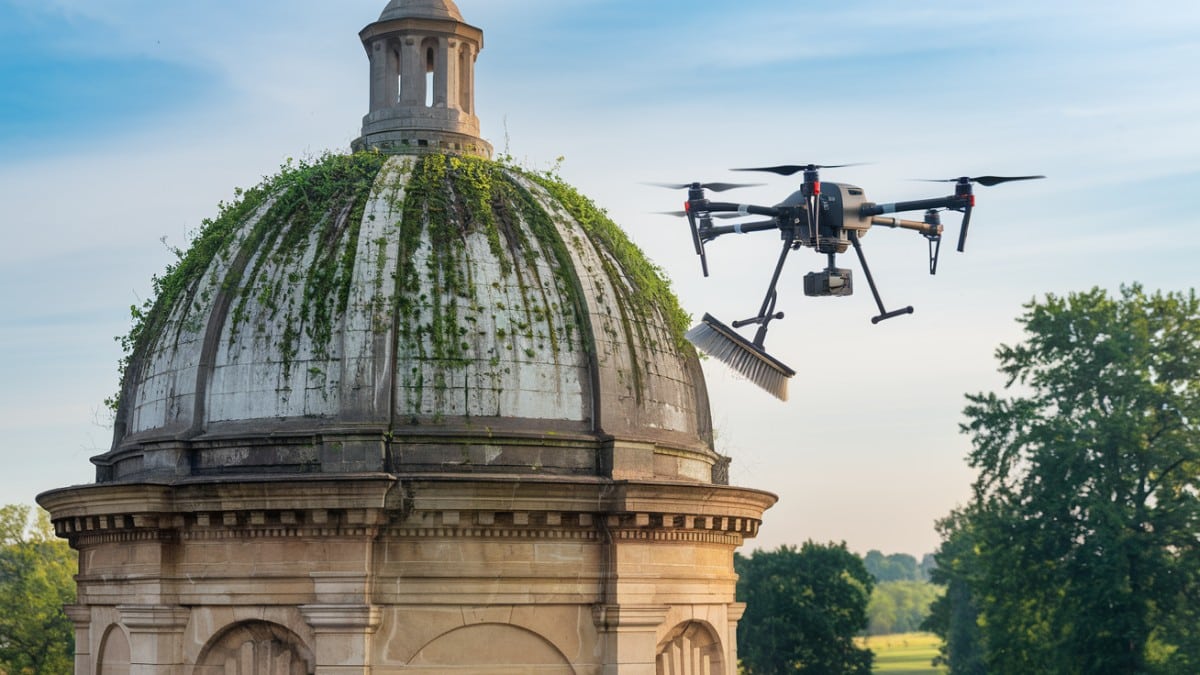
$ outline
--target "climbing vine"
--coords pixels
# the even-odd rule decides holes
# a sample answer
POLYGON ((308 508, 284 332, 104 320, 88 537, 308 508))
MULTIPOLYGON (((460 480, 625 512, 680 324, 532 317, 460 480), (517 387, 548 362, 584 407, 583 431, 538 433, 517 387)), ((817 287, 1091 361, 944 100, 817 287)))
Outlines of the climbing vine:
MULTIPOLYGON (((417 161, 406 185, 401 225, 396 295, 398 350, 409 357, 407 409, 417 411, 426 384, 432 384, 438 396, 445 390, 446 369, 461 369, 485 354, 476 354, 471 342, 472 332, 478 333, 482 313, 492 311, 495 328, 489 361, 495 367, 500 361, 498 350, 513 351, 514 340, 521 336, 526 344, 558 353, 561 339, 572 341, 583 304, 563 271, 571 269, 557 236, 533 224, 536 241, 531 241, 526 227, 543 211, 532 212, 533 201, 499 164, 472 157, 425 155, 417 161), (473 275, 478 261, 469 260, 469 238, 482 234, 502 279, 514 276, 514 284, 489 278, 493 287, 482 294, 473 275), (541 278, 543 268, 553 269, 556 276, 552 282, 541 278), (508 307, 505 296, 515 290, 521 299, 508 307), (425 383, 426 372, 419 364, 430 363, 433 382, 425 383), (539 267, 539 260, 550 250, 554 262, 539 267), (482 297, 492 295, 495 305, 483 307, 482 297), (558 307, 557 298, 568 298, 570 307, 558 307)), ((526 346, 517 353, 529 359, 539 358, 533 346, 526 346)))
MULTIPOLYGON (((344 314, 349 296, 354 253, 367 195, 386 157, 378 153, 357 153, 353 155, 328 154, 313 161, 289 162, 275 175, 251 189, 234 191, 237 198, 232 204, 220 203, 218 218, 205 220, 187 250, 176 249, 177 260, 152 279, 152 295, 140 306, 131 306, 132 325, 128 334, 117 338, 124 352, 118 366, 124 377, 134 355, 147 352, 154 340, 162 338, 177 307, 186 313, 205 309, 195 301, 203 277, 217 256, 235 256, 233 248, 253 254, 253 263, 247 271, 235 266, 221 283, 227 293, 240 287, 230 319, 230 335, 236 335, 246 318, 250 302, 273 313, 278 312, 280 299, 286 296, 281 285, 301 282, 296 274, 259 278, 268 262, 279 265, 304 248, 315 226, 320 244, 303 280, 304 293, 298 317, 319 356, 327 353, 335 316, 344 314), (265 205, 265 210, 251 228, 244 241, 237 243, 235 234, 265 205)), ((279 337, 285 370, 289 370, 299 332, 289 319, 287 328, 279 337)), ((175 340, 185 326, 196 331, 202 329, 202 322, 181 320, 175 325, 175 340)), ((104 401, 115 413, 120 401, 119 393, 104 401)))
POLYGON ((606 212, 585 196, 559 179, 553 172, 526 172, 525 175, 550 193, 556 201, 563 205, 597 247, 611 255, 617 264, 607 270, 615 288, 620 289, 626 285, 616 277, 624 277, 632 287, 632 292, 624 295, 624 300, 637 310, 639 316, 650 316, 656 310, 661 313, 678 348, 690 354, 691 347, 684 336, 690 325, 690 317, 681 307, 661 269, 649 261, 645 255, 609 217, 606 212))
MULTIPOLYGON (((579 236, 569 241, 545 207, 541 189, 562 205, 597 251, 616 298, 628 344, 652 347, 647 318, 662 315, 677 347, 690 349, 683 337, 689 322, 662 275, 602 210, 549 172, 537 173, 474 157, 423 155, 399 172, 379 178, 387 156, 376 152, 325 156, 309 162, 288 163, 276 174, 219 208, 218 217, 205 221, 187 249, 153 281, 153 295, 141 306, 130 307, 134 322, 128 334, 119 338, 124 352, 120 365, 124 374, 136 354, 146 354, 156 341, 179 337, 181 332, 200 333, 207 324, 211 293, 221 292, 229 309, 225 329, 231 344, 243 330, 255 330, 257 339, 274 340, 286 380, 303 342, 316 360, 330 359, 338 323, 347 312, 364 216, 373 187, 395 184, 398 230, 373 239, 376 290, 370 302, 377 303, 392 245, 397 256, 391 321, 384 307, 372 304, 374 331, 394 330, 399 362, 408 364, 406 408, 417 415, 425 386, 443 393, 449 373, 481 359, 496 367, 507 349, 513 357, 554 362, 562 347, 582 340, 582 347, 594 353, 583 292, 571 246, 582 246, 579 236), (501 279, 489 277, 490 289, 477 288, 478 262, 471 259, 471 239, 482 235, 501 279), (225 277, 204 283, 205 274, 218 257, 229 264, 225 277), (482 327, 488 311, 494 326, 490 335, 482 327), (476 353, 478 344, 491 354, 476 353)), ((119 395, 105 401, 116 411, 119 395)))

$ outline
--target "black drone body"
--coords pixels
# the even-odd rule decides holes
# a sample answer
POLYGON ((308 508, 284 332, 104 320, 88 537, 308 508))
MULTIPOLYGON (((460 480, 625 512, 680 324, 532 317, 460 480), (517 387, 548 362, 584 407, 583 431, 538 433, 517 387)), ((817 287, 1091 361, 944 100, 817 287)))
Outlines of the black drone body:
POLYGON ((727 183, 658 184, 663 187, 689 190, 682 214, 688 221, 696 254, 700 257, 703 274, 709 276, 705 245, 721 236, 778 230, 783 245, 764 299, 756 315, 727 326, 706 313, 702 322, 687 333, 687 337, 702 351, 726 363, 780 399, 786 399, 787 380, 796 372, 767 353, 763 346, 770 322, 784 317, 782 312, 776 312, 778 281, 789 254, 804 247, 826 256, 826 269, 805 275, 804 286, 806 296, 845 296, 853 293, 852 270, 837 267, 835 256, 853 247, 879 312, 870 320, 874 323, 914 312, 911 306, 887 311, 866 261, 860 240, 872 226, 899 228, 917 232, 929 242, 929 274, 936 274, 942 234, 940 211, 947 210, 963 213, 957 250, 963 252, 971 216, 975 206, 974 185, 990 186, 1012 181, 1039 179, 1044 176, 994 176, 964 177, 942 181, 954 183, 954 194, 935 198, 880 204, 868 201, 861 187, 842 183, 823 183, 819 177, 819 169, 852 166, 807 164, 739 169, 733 170, 768 172, 786 176, 804 172, 801 187, 777 205, 766 206, 709 200, 707 192, 721 192, 751 185, 727 183), (906 220, 885 214, 925 211, 922 221, 906 220), (752 325, 758 326, 753 339, 745 339, 735 329, 752 325), (753 216, 758 219, 717 226, 713 219, 733 219, 753 216))

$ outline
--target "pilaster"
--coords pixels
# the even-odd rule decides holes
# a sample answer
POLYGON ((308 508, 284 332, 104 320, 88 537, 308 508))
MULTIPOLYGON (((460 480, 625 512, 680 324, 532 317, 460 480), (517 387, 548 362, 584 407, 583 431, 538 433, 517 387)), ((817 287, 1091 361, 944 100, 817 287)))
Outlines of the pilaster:
POLYGON ((182 675, 183 655, 182 650, 183 636, 191 610, 184 607, 155 605, 119 605, 117 609, 122 624, 128 629, 130 638, 130 675, 182 675))
POLYGON ((92 617, 90 608, 82 605, 65 605, 64 612, 74 625, 75 640, 74 675, 89 675, 91 671, 91 644, 90 633, 92 617))
POLYGON ((315 633, 313 649, 316 662, 315 675, 368 675, 371 671, 371 659, 372 637, 380 625, 382 613, 378 607, 364 604, 313 604, 300 607, 301 614, 315 633))
POLYGON ((656 675, 657 663, 657 631, 666 618, 670 607, 658 605, 599 605, 594 608, 593 617, 606 648, 602 674, 607 675, 656 675))
POLYGON ((738 661, 737 629, 738 624, 745 612, 747 605, 744 603, 736 602, 728 605, 727 610, 728 631, 725 639, 726 651, 726 663, 736 665, 738 661))

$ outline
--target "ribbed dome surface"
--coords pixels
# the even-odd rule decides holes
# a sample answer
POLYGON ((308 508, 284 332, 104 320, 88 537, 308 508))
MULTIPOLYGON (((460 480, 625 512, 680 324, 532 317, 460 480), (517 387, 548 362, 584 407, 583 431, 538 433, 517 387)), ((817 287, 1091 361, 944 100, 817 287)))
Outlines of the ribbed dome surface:
POLYGON ((653 477, 707 481, 717 457, 712 451, 708 403, 698 360, 680 336, 687 322, 657 272, 600 211, 561 182, 474 158, 359 153, 285 170, 209 221, 187 255, 159 281, 159 300, 133 333, 135 347, 126 370, 112 451, 95 459, 99 481, 260 472, 490 471, 604 475, 622 444, 653 449, 653 477))
POLYGON ((391 0, 380 16, 380 21, 407 18, 445 19, 463 21, 463 17, 452 0, 391 0))

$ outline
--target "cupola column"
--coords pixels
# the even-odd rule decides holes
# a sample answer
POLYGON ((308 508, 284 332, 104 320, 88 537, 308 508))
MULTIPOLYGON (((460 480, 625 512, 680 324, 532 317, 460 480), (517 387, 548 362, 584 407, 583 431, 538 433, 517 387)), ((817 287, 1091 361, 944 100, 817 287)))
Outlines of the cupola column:
POLYGON ((474 67, 476 52, 471 44, 463 42, 459 44, 457 55, 459 64, 458 73, 459 99, 460 108, 466 113, 471 115, 475 114, 473 97, 474 85, 474 67))
POLYGON ((400 39, 399 52, 399 105, 404 106, 419 106, 424 104, 425 94, 425 82, 423 62, 420 47, 415 37, 407 36, 400 39))
POLYGON ((445 98, 447 107, 458 110, 464 110, 461 104, 460 90, 461 70, 458 56, 459 41, 455 39, 444 40, 446 47, 442 55, 447 75, 445 98))
POLYGON ((369 45, 369 54, 371 67, 370 90, 370 111, 375 112, 395 105, 397 101, 399 69, 398 57, 394 48, 385 40, 378 40, 369 45))
POLYGON ((447 63, 447 40, 443 38, 432 38, 429 51, 433 56, 432 71, 434 89, 432 99, 432 107, 447 108, 447 85, 449 77, 447 63))

